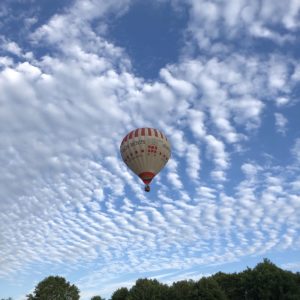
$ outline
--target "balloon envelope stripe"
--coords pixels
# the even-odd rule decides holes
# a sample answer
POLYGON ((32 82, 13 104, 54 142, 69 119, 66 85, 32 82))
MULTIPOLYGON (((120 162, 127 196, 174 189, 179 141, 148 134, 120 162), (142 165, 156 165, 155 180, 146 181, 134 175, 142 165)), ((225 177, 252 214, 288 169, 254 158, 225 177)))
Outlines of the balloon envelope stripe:
POLYGON ((134 131, 131 131, 129 135, 129 139, 132 139, 133 137, 133 135, 134 131))
POLYGON ((123 142, 126 142, 128 138, 128 134, 127 134, 124 139, 123 142))
POLYGON ((143 181, 145 184, 149 184, 151 182, 155 175, 154 173, 146 171, 147 172, 144 172, 138 175, 143 181))
POLYGON ((136 129, 135 132, 134 137, 138 137, 139 135, 138 136, 139 130, 140 129, 136 129))
POLYGON ((148 136, 152 136, 151 128, 148 128, 148 136))
POLYGON ((141 131, 141 135, 144 136, 145 136, 145 128, 142 128, 141 131))

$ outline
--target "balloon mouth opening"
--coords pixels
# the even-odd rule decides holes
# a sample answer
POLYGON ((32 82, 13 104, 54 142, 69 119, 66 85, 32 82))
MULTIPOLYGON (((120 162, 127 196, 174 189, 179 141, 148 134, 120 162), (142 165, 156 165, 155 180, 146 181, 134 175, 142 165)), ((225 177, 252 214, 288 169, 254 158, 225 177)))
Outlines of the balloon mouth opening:
POLYGON ((138 175, 142 180, 144 182, 146 186, 149 185, 153 178, 154 178, 155 174, 151 172, 144 172, 142 173, 141 173, 138 175))

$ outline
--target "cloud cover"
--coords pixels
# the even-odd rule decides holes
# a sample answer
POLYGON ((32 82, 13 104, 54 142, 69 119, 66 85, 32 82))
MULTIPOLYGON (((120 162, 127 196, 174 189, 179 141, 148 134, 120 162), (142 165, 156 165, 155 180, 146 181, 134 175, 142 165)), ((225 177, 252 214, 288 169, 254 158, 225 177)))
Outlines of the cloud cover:
MULTIPOLYGON (((263 255, 274 252, 299 250, 299 177, 297 173, 299 162, 299 139, 294 136, 300 125, 293 120, 287 124, 288 111, 300 107, 295 92, 299 82, 299 65, 295 57, 282 51, 282 39, 292 46, 299 33, 299 24, 296 17, 300 7, 296 1, 289 1, 284 7, 267 1, 254 1, 247 5, 245 1, 188 1, 189 20, 185 31, 186 39, 177 63, 165 66, 154 81, 134 75, 130 58, 123 49, 108 41, 105 25, 111 13, 120 17, 128 11, 132 2, 115 0, 108 3, 104 1, 76 1, 69 7, 28 33, 31 49, 3 33, 1 38, 0 83, 1 172, 0 177, 1 278, 34 272, 45 274, 46 269, 66 273, 79 272, 77 280, 86 295, 101 288, 101 284, 114 284, 131 281, 145 273, 153 275, 171 272, 176 279, 178 269, 189 270, 194 267, 239 260, 252 255, 263 255), (119 144, 123 136, 131 129, 140 126, 159 127, 171 140, 173 152, 172 159, 157 180, 152 195, 145 197, 139 182, 120 160, 119 144), (263 154, 271 156, 271 160, 264 160, 261 153, 257 153, 255 141, 268 121, 267 114, 273 115, 273 138, 284 138, 292 146, 288 163, 282 163, 277 152, 263 154), (268 53, 250 50, 246 46, 253 38, 270 40, 279 50, 268 53), (241 34, 245 36, 245 48, 235 46, 241 34), (93 29, 92 22, 104 29, 103 35, 93 29), (279 34, 282 27, 286 30, 286 34, 279 34), (102 279, 108 275, 109 281, 102 279)), ((185 4, 174 0, 173 9, 179 9, 185 4)), ((5 4, 1 11, 5 14, 5 4)))

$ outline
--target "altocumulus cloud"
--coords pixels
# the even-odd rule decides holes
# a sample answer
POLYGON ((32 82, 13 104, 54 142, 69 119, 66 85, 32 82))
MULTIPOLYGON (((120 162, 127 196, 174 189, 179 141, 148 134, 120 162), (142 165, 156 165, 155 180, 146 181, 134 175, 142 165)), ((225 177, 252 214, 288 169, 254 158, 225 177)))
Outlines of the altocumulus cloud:
MULTIPOLYGON (((252 255, 266 255, 283 251, 299 251, 299 202, 299 139, 289 132, 296 132, 294 120, 289 120, 289 111, 300 107, 294 91, 299 84, 299 64, 293 55, 285 55, 283 41, 292 46, 299 34, 298 1, 286 1, 284 6, 267 0, 248 3, 244 1, 171 1, 174 9, 185 6, 189 15, 182 51, 177 63, 168 65, 160 70, 158 78, 149 81, 134 74, 130 58, 125 51, 107 40, 108 29, 105 25, 111 15, 122 17, 133 5, 132 1, 74 1, 68 8, 27 32, 30 51, 11 35, 1 32, 0 83, 0 161, 2 169, 0 176, 0 214, 1 244, 0 275, 3 279, 21 274, 25 283, 25 275, 33 272, 35 279, 51 270, 68 275, 77 271, 77 281, 86 298, 94 292, 108 294, 115 288, 124 284, 130 286, 135 279, 146 274, 151 277, 159 276, 169 282, 190 273, 192 277, 203 274, 191 268, 236 261, 252 255), (123 135, 136 126, 160 127, 171 139, 173 155, 165 171, 157 178, 156 187, 150 196, 145 196, 138 181, 119 159, 119 143, 123 135), (253 144, 268 121, 267 114, 272 116, 272 134, 275 140, 286 138, 290 160, 281 162, 276 151, 264 154, 272 158, 266 162, 253 144), (263 39, 279 49, 271 53, 262 53, 246 48, 253 39, 263 39), (246 45, 237 45, 242 35, 246 45), (101 30, 95 31, 94 22, 101 30), (280 34, 283 27, 285 34, 280 34)), ((298 262, 286 262, 286 266, 296 266, 298 262)), ((6 15, 5 5, 1 9, 1 14, 6 15)), ((26 25, 31 20, 24 18, 26 25)))

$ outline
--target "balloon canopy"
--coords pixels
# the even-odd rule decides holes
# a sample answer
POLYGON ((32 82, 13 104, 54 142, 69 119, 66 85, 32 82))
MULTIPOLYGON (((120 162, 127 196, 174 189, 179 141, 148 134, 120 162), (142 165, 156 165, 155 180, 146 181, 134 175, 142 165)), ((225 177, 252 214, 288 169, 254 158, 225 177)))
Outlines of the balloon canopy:
POLYGON ((165 166, 171 155, 171 149, 170 144, 166 136, 162 132, 157 129, 149 128, 137 128, 126 135, 122 141, 120 148, 122 158, 126 165, 137 175, 142 179, 146 186, 144 191, 150 191, 149 185, 154 177, 165 166))

